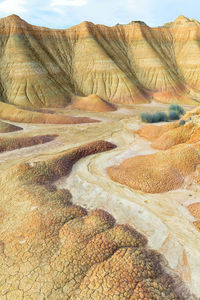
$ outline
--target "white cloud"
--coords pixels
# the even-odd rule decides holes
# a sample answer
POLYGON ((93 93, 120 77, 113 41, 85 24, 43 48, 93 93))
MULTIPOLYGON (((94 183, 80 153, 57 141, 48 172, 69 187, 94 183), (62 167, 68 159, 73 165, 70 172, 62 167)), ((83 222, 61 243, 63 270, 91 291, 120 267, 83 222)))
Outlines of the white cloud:
POLYGON ((86 0, 53 0, 50 4, 51 7, 66 6, 76 6, 78 7, 86 5, 88 1, 86 0))
POLYGON ((25 13, 27 12, 26 3, 27 5, 27 0, 5 0, 0 2, 0 12, 4 14, 14 14, 12 13, 19 14, 25 13))

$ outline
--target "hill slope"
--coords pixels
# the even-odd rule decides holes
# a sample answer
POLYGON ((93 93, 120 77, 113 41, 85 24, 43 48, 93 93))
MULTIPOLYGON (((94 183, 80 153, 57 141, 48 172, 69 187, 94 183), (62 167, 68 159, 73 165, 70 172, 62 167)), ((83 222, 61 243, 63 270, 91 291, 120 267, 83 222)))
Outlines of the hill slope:
POLYGON ((25 107, 43 107, 66 106, 74 95, 85 96, 95 94, 103 99, 113 103, 123 103, 128 104, 149 102, 152 97, 156 100, 166 103, 171 102, 178 102, 188 104, 198 104, 200 100, 200 48, 199 44, 200 28, 200 23, 194 20, 190 20, 182 16, 178 17, 174 22, 163 25, 163 27, 151 28, 142 22, 132 22, 127 25, 118 25, 111 27, 85 22, 65 30, 56 30, 30 25, 15 15, 0 19, 0 100, 13 104, 25 107))

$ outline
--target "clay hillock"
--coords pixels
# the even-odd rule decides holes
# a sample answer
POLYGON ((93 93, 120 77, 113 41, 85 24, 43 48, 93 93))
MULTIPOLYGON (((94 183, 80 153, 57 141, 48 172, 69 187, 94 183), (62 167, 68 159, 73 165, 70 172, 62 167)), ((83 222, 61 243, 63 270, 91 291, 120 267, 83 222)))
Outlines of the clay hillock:
POLYGON ((155 251, 149 250, 146 238, 134 228, 125 224, 117 224, 114 218, 104 210, 99 209, 89 212, 85 209, 77 205, 73 205, 70 192, 66 189, 58 190, 53 184, 54 180, 69 173, 73 164, 82 157, 92 154, 113 149, 116 145, 103 141, 96 141, 55 155, 47 160, 20 164, 5 171, 0 175, 0 187, 1 191, 0 208, 0 264, 1 268, 0 277, 1 286, 0 295, 2 299, 41 299, 93 299, 140 299, 167 299, 171 300, 190 299, 189 291, 184 290, 184 295, 180 287, 184 287, 180 280, 174 278, 166 272, 166 261, 155 251))
POLYGON ((79 95, 86 96, 94 94, 108 102, 122 104, 149 103, 152 99, 165 103, 177 103, 199 105, 200 95, 199 85, 200 79, 200 50, 198 40, 200 29, 199 22, 183 17, 179 17, 175 21, 163 26, 151 28, 141 21, 134 21, 126 25, 119 25, 111 27, 100 25, 96 25, 90 22, 85 22, 64 30, 33 26, 15 15, 0 19, 0 101, 26 108, 63 107, 71 103, 73 97, 79 95))
POLYGON ((47 182, 52 182, 60 178, 61 176, 65 176, 69 174, 74 163, 75 163, 80 159, 84 157, 89 155, 106 151, 116 148, 114 144, 100 140, 98 141, 92 142, 82 146, 80 146, 71 150, 65 151, 64 153, 60 154, 53 155, 50 159, 47 159, 44 161, 33 162, 34 168, 30 163, 23 164, 25 165, 20 164, 20 166, 16 165, 15 169, 16 169, 18 173, 18 177, 20 177, 22 181, 29 182, 33 184, 44 184, 47 182))
POLYGON ((114 105, 110 103, 107 102, 96 95, 90 95, 87 97, 74 97, 72 101, 73 107, 74 107, 81 110, 91 111, 96 112, 100 112, 115 111, 116 109, 114 105))
POLYGON ((141 136, 153 142, 152 143, 151 146, 156 149, 163 150, 169 149, 173 146, 184 143, 188 143, 188 144, 200 141, 200 128, 193 123, 194 122, 189 122, 184 125, 184 126, 179 124, 179 122, 175 122, 170 124, 158 126, 154 125, 151 125, 145 126, 135 132, 141 136))
POLYGON ((175 122, 171 123, 170 123, 163 125, 158 126, 156 125, 151 125, 143 126, 139 129, 135 131, 138 135, 148 140, 153 142, 154 141, 159 138, 164 134, 169 131, 178 127, 179 127, 179 124, 175 122))
POLYGON ((86 117, 75 117, 64 115, 65 114, 52 113, 52 111, 48 112, 44 112, 44 110, 40 111, 31 110, 19 108, 17 106, 4 103, 0 103, 0 118, 4 120, 8 120, 14 122, 24 123, 43 124, 74 124, 91 123, 95 123, 100 121, 90 118, 86 117))
POLYGON ((108 168, 108 174, 111 178, 113 180, 126 185, 136 190, 140 190, 147 193, 161 193, 180 188, 183 185, 185 177, 195 172, 196 168, 200 162, 200 145, 189 145, 182 144, 175 146, 170 149, 153 154, 137 156, 132 158, 127 159, 118 166, 113 166, 108 168))
POLYGON ((22 128, 14 125, 12 124, 7 123, 2 121, 0 121, 0 133, 7 133, 11 132, 18 131, 22 130, 22 128))
POLYGON ((11 137, 5 138, 0 138, 0 153, 2 152, 14 150, 32 146, 35 145, 47 143, 52 141, 58 136, 56 135, 40 135, 42 136, 23 137, 9 138, 11 137))

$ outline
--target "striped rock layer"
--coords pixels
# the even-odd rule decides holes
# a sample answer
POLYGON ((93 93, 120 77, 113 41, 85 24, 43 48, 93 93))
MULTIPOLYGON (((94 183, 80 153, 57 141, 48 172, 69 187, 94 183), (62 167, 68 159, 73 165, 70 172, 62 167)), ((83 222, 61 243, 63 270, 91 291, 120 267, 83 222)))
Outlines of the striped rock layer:
POLYGON ((195 20, 191 20, 181 16, 171 23, 166 24, 161 27, 151 28, 144 23, 138 21, 125 25, 118 25, 111 27, 96 25, 90 22, 84 22, 76 26, 63 30, 52 29, 30 25, 14 14, 5 18, 0 19, 0 100, 23 107, 63 107, 69 103, 74 95, 85 96, 94 94, 112 103, 126 104, 143 103, 149 102, 152 98, 165 103, 174 102, 185 104, 198 104, 200 100, 200 48, 199 44, 200 32, 200 23, 195 20))

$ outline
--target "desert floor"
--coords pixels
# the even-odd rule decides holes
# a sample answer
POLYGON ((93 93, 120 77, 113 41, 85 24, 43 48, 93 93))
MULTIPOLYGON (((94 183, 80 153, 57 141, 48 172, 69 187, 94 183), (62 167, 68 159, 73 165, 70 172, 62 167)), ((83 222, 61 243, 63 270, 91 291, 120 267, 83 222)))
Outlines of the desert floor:
MULTIPOLYGON (((57 109, 58 112, 73 116, 86 116, 102 121, 97 123, 78 125, 41 125, 11 123, 23 127, 23 131, 0 134, 0 137, 12 137, 31 136, 47 134, 57 134, 58 138, 48 143, 6 152, 0 154, 0 172, 18 163, 42 160, 52 155, 85 143, 97 140, 103 140, 110 141, 118 146, 114 150, 89 156, 78 161, 74 166, 69 176, 62 178, 56 182, 56 187, 69 189, 73 197, 73 201, 89 209, 100 208, 105 209, 113 215, 119 223, 127 223, 133 226, 147 237, 149 246, 157 250, 165 256, 167 268, 173 270, 177 275, 181 276, 195 294, 200 297, 200 277, 198 271, 200 267, 200 233, 195 228, 193 224, 194 219, 187 209, 186 205, 200 201, 200 188, 190 182, 190 178, 187 179, 187 184, 178 190, 160 194, 145 194, 112 181, 106 173, 106 168, 112 165, 118 165, 126 158, 134 156, 153 153, 157 151, 151 148, 150 143, 136 135, 133 131, 144 125, 139 118, 140 112, 151 110, 167 110, 167 105, 159 104, 150 105, 146 104, 132 107, 121 107, 115 112, 100 113, 84 112, 77 110, 64 110, 57 109)), ((192 107, 185 107, 186 111, 192 107)))

